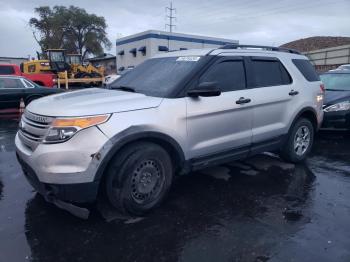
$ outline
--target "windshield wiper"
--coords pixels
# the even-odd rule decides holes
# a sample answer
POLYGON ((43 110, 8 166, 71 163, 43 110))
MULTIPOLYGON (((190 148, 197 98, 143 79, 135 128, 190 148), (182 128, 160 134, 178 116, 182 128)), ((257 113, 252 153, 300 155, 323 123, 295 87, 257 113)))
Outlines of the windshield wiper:
POLYGON ((116 86, 118 87, 113 87, 110 89, 114 89, 130 92, 136 92, 136 91, 133 87, 123 86, 116 86))

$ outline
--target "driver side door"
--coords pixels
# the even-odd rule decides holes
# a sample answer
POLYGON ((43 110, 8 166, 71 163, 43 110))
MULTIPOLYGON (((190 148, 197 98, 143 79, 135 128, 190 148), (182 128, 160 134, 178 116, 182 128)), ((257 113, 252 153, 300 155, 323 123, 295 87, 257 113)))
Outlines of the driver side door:
POLYGON ((187 109, 188 156, 192 159, 196 159, 203 164, 208 163, 207 158, 215 159, 240 158, 248 155, 252 137, 252 124, 253 110, 249 102, 249 90, 246 89, 246 75, 243 57, 232 56, 230 57, 220 57, 202 74, 194 84, 194 88, 204 82, 215 82, 222 92, 219 96, 207 97, 186 97, 187 109), (245 99, 246 103, 239 103, 245 99))

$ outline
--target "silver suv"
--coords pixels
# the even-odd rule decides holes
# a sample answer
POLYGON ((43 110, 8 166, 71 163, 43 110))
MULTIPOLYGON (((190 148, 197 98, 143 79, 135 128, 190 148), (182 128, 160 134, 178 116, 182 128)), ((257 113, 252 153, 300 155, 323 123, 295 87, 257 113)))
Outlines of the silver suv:
POLYGON ((34 101, 27 107, 20 123, 20 127, 15 140, 18 158, 25 175, 34 188, 49 201, 58 200, 71 203, 93 202, 99 196, 105 197, 116 208, 123 212, 139 215, 157 206, 169 190, 174 176, 205 167, 243 158, 266 151, 275 151, 288 161, 299 162, 304 160, 312 147, 315 132, 320 125, 323 117, 323 86, 308 59, 295 51, 273 47, 228 45, 218 49, 171 52, 149 59, 111 84, 108 89, 90 89, 51 96, 34 101))

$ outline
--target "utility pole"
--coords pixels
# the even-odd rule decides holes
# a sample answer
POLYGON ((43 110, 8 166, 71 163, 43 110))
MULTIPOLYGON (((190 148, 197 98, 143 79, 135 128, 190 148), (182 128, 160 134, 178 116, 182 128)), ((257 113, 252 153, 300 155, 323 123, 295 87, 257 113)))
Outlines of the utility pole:
POLYGON ((172 2, 170 2, 170 7, 166 7, 166 17, 169 21, 170 22, 165 24, 165 29, 169 28, 169 32, 173 32, 173 28, 177 27, 176 26, 173 22, 174 19, 176 22, 175 12, 176 14, 176 8, 173 8, 172 2))

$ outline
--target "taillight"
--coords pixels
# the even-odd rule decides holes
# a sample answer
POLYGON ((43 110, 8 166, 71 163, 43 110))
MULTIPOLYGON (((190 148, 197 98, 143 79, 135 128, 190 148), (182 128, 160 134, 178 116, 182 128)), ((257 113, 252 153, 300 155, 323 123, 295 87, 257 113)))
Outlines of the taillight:
POLYGON ((325 87, 324 84, 320 84, 320 88, 322 93, 326 92, 325 91, 325 87))

